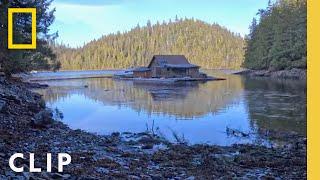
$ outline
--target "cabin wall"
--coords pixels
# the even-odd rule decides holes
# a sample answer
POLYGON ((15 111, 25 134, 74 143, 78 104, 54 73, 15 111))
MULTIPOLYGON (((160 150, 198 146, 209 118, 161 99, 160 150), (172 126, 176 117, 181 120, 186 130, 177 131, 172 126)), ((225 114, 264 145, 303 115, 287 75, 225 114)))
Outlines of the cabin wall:
POLYGON ((193 78, 199 78, 200 76, 199 68, 190 68, 188 69, 187 70, 187 75, 193 78))
POLYGON ((145 71, 139 72, 141 71, 136 71, 134 72, 133 73, 133 77, 136 78, 151 78, 152 76, 151 75, 151 71, 145 71))
POLYGON ((154 67, 152 68, 151 69, 151 75, 152 77, 161 78, 178 78, 189 77, 196 78, 200 77, 199 70, 199 68, 170 68, 158 67, 154 67))
POLYGON ((179 78, 186 77, 187 75, 187 70, 185 69, 177 69, 167 68, 163 68, 163 73, 164 77, 169 78, 179 78))
POLYGON ((170 68, 162 67, 158 60, 152 60, 150 65, 149 66, 150 70, 151 69, 150 73, 150 77, 159 78, 177 78, 186 77, 199 78, 200 76, 199 68, 198 67, 190 68, 170 68))
POLYGON ((151 70, 151 76, 154 77, 159 77, 159 76, 161 72, 160 73, 161 70, 159 66, 158 68, 157 61, 152 61, 149 67, 151 70))

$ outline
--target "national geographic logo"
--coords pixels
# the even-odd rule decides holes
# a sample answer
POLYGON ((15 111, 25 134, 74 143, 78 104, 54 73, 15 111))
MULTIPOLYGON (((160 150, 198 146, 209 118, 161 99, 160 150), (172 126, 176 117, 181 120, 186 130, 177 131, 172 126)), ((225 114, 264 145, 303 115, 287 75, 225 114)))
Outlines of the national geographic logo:
POLYGON ((8 8, 8 49, 36 49, 37 45, 37 15, 36 8, 8 8), (14 44, 13 39, 13 16, 16 13, 30 13, 31 15, 31 24, 32 28, 31 39, 31 44, 14 44))

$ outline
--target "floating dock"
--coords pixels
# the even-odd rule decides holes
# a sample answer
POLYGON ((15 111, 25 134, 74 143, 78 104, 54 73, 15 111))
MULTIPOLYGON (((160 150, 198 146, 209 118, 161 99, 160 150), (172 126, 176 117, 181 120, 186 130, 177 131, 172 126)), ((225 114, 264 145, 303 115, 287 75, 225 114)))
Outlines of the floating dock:
POLYGON ((114 79, 123 80, 139 82, 152 83, 168 83, 185 82, 189 82, 193 81, 193 82, 197 81, 202 82, 210 81, 214 81, 227 80, 223 78, 208 77, 206 78, 187 78, 189 77, 181 78, 138 78, 114 77, 114 79))

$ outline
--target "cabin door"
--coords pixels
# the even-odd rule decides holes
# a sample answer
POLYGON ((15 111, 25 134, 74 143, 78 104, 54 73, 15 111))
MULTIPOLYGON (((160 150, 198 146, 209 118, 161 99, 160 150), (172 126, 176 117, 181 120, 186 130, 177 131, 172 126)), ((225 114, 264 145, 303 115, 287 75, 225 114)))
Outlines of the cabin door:
POLYGON ((161 75, 161 68, 159 67, 155 67, 155 71, 153 76, 156 77, 160 77, 161 75))

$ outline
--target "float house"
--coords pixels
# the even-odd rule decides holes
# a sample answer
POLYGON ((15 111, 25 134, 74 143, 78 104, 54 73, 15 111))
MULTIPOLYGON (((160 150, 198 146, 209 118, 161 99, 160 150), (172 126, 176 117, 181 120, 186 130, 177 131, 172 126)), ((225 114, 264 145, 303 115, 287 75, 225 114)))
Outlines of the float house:
POLYGON ((146 67, 139 67, 134 69, 133 72, 133 77, 136 78, 182 78, 186 77, 195 78, 202 78, 203 74, 199 71, 200 66, 189 63, 189 62, 185 56, 181 55, 155 55, 151 60, 148 66, 146 67))

